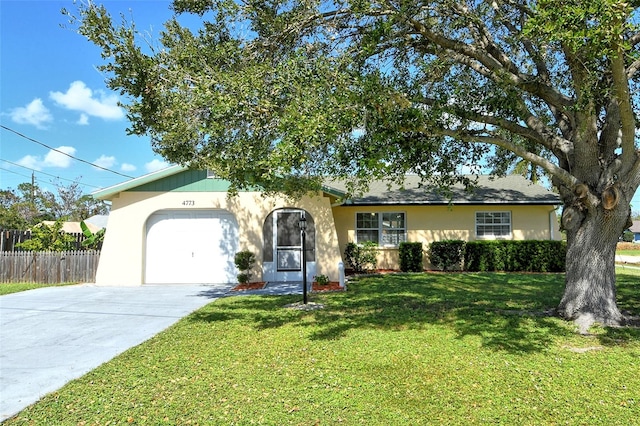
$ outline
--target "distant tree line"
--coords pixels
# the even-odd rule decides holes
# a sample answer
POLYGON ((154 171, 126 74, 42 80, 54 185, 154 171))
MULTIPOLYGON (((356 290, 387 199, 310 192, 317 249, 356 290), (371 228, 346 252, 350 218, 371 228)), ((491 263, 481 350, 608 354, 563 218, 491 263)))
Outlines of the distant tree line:
POLYGON ((79 182, 74 182, 66 186, 60 183, 56 183, 56 193, 52 192, 41 187, 36 183, 21 183, 16 188, 0 189, 0 229, 9 229, 26 230, 43 221, 54 221, 58 220, 71 221, 81 221, 94 215, 108 213, 110 207, 103 201, 94 199, 91 195, 83 194, 79 182))

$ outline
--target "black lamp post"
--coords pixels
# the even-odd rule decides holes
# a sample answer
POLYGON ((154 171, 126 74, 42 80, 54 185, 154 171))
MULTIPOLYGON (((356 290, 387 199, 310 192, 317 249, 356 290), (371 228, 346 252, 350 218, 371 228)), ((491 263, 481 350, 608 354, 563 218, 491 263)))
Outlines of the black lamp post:
POLYGON ((307 223, 305 213, 301 211, 301 216, 299 220, 299 227, 301 232, 302 248, 302 263, 303 285, 303 303, 307 304, 308 300, 307 295, 307 289, 306 256, 306 233, 307 223))

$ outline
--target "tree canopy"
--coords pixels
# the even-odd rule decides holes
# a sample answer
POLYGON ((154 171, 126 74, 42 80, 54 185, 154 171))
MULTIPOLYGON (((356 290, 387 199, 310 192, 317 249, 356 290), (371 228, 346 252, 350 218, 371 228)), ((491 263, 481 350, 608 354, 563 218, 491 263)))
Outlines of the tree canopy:
POLYGON ((12 229, 25 230, 43 221, 54 221, 60 219, 70 221, 80 221, 97 214, 108 214, 108 206, 102 201, 96 200, 89 195, 83 193, 78 182, 73 182, 68 185, 64 185, 58 182, 56 186, 56 193, 43 189, 36 183, 23 183, 18 185, 16 189, 8 188, 0 191, 0 229, 12 229))
POLYGON ((376 178, 401 180, 406 173, 416 173, 442 186, 467 178, 465 173, 478 172, 491 161, 504 170, 505 162, 524 161, 550 176, 564 203, 563 223, 569 240, 569 258, 580 258, 579 264, 568 262, 567 288, 558 312, 570 319, 586 314, 607 323, 618 323, 621 315, 615 306, 614 249, 630 215, 629 203, 640 183, 640 146, 637 135, 639 48, 638 3, 615 0, 578 1, 524 0, 353 1, 281 0, 259 1, 209 0, 173 0, 176 17, 166 23, 159 40, 149 40, 130 22, 115 24, 105 8, 90 3, 79 7, 79 32, 101 47, 110 88, 128 96, 127 108, 132 133, 151 135, 154 149, 171 162, 211 169, 238 189, 259 184, 268 190, 291 192, 317 188, 324 176, 348 179, 354 191, 376 178), (203 17, 199 29, 183 28, 178 19, 185 12, 203 17), (586 257, 579 247, 591 247, 598 257, 586 257), (604 289, 601 296, 593 296, 595 287, 604 289))

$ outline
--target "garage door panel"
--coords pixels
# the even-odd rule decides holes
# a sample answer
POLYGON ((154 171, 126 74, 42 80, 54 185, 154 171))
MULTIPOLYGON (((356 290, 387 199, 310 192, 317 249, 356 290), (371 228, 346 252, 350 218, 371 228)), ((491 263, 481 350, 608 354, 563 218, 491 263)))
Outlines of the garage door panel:
POLYGON ((231 213, 223 211, 163 211, 153 215, 148 219, 145 283, 223 283, 234 282, 236 274, 233 258, 237 250, 237 222, 231 213))

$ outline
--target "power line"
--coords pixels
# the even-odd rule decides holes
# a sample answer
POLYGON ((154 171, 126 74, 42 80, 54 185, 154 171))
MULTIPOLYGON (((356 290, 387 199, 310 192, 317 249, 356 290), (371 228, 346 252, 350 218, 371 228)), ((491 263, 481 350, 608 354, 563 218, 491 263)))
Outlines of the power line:
POLYGON ((47 145, 39 141, 29 137, 17 131, 7 127, 3 125, 0 125, 1 128, 11 132, 25 139, 45 147, 51 150, 59 153, 81 162, 90 165, 99 169, 107 171, 133 180, 134 177, 103 167, 82 159, 76 157, 67 153, 54 148, 47 145))
POLYGON ((15 174, 22 177, 29 178, 30 180, 31 176, 25 175, 8 169, 1 167, 0 166, 0 170, 2 170, 10 173, 15 174))
MULTIPOLYGON (((56 179, 67 181, 80 184, 80 185, 95 188, 102 188, 99 186, 93 185, 80 182, 71 179, 63 178, 58 176, 30 168, 10 161, 0 158, 0 161, 2 161, 10 164, 16 166, 29 170, 32 172, 41 174, 52 177, 56 179)), ((11 172, 17 174, 21 176, 25 176, 7 169, 1 168, 0 169, 11 172)))

